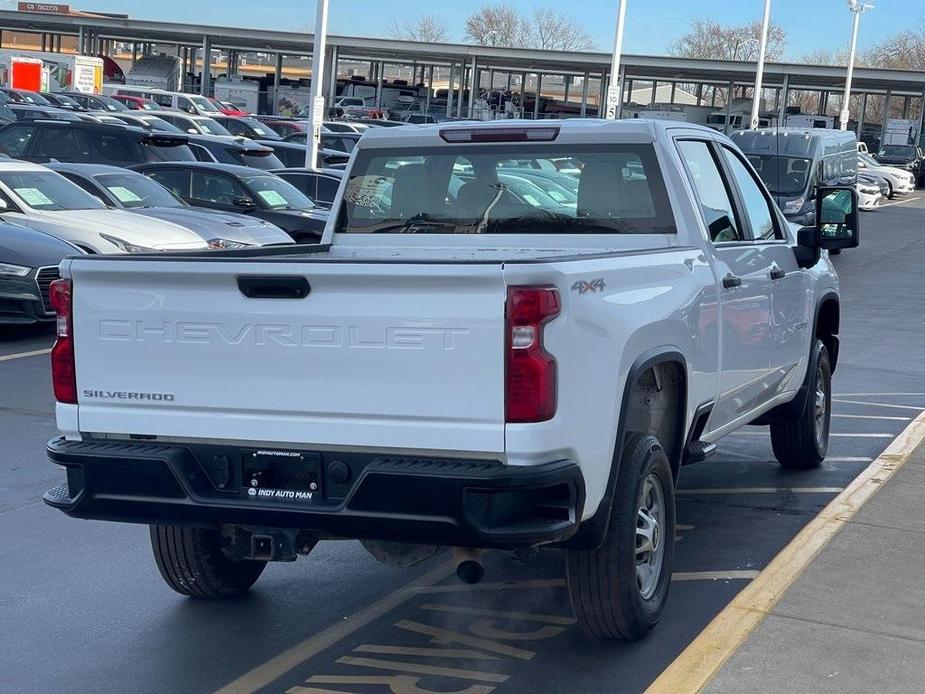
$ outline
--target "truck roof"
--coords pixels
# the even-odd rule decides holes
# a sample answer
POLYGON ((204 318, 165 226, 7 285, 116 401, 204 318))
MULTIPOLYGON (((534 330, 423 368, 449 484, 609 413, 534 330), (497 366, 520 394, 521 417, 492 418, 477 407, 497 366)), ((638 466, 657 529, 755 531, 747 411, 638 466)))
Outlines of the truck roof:
POLYGON ((560 133, 556 139, 573 137, 593 136, 594 142, 612 138, 616 140, 628 136, 636 141, 653 141, 668 128, 681 128, 699 130, 716 137, 716 131, 705 126, 658 119, 627 119, 623 120, 579 119, 565 119, 478 121, 458 121, 435 124, 409 124, 394 128, 370 128, 357 143, 362 147, 392 145, 447 144, 441 137, 441 132, 453 130, 493 130, 558 128, 560 133))

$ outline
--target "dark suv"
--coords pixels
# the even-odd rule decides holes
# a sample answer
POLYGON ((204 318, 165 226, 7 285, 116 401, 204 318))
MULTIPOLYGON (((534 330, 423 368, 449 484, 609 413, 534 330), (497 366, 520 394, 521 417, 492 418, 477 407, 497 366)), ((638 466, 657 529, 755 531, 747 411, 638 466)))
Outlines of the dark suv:
POLYGON ((922 186, 925 181, 925 159, 922 151, 918 146, 909 144, 886 144, 881 147, 875 158, 880 164, 901 168, 912 173, 915 178, 917 186, 922 186))
POLYGON ((0 151, 14 158, 39 163, 53 160, 75 163, 94 163, 127 166, 149 162, 168 161, 194 161, 195 157, 187 145, 187 135, 158 132, 135 127, 78 121, 36 120, 12 123, 0 128, 0 151))

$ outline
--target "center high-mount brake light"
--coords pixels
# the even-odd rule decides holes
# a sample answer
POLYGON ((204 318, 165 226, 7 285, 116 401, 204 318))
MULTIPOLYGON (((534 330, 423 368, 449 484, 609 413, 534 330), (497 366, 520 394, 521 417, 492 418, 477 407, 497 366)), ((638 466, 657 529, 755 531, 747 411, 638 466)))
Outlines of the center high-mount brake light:
POLYGON ((543 342, 545 324, 560 314, 560 303, 558 291, 555 287, 531 287, 515 286, 509 287, 507 295, 505 405, 507 423, 529 423, 547 421, 555 415, 557 402, 557 367, 555 359, 545 350, 543 342))
POLYGON ((70 279, 57 279, 50 284, 50 302, 56 312, 57 338, 51 352, 52 377, 54 394, 58 403, 77 404, 76 374, 73 343, 72 298, 72 284, 70 279))
POLYGON ((472 143, 547 141, 555 141, 560 131, 559 127, 540 127, 530 126, 525 127, 454 128, 441 130, 439 135, 446 143, 472 143))

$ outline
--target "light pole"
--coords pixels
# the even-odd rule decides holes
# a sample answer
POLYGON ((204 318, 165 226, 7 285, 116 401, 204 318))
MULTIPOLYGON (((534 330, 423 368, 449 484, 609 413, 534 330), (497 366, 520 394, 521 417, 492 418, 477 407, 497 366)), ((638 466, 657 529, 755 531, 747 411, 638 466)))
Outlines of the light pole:
POLYGON ((323 94, 324 67, 329 0, 317 0, 315 31, 313 37, 312 72, 310 113, 311 129, 311 136, 307 142, 305 166, 314 169, 317 165, 317 158, 320 145, 322 124, 324 119, 325 102, 323 94))
POLYGON ((849 9, 854 15, 847 70, 846 86, 840 116, 840 130, 847 130, 848 123, 850 116, 849 102, 854 68, 860 17, 865 11, 875 6, 858 0, 847 0, 849 9))
POLYGON ((617 119, 617 114, 622 102, 622 85, 619 78, 620 60, 622 51, 626 6, 627 0, 617 0, 618 7, 613 52, 610 73, 610 83, 608 87, 605 119, 612 120, 617 119))
POLYGON ((764 13, 756 74, 755 86, 752 105, 750 126, 752 130, 757 129, 759 124, 759 115, 763 77, 765 59, 766 55, 770 18, 771 0, 765 0, 764 13))

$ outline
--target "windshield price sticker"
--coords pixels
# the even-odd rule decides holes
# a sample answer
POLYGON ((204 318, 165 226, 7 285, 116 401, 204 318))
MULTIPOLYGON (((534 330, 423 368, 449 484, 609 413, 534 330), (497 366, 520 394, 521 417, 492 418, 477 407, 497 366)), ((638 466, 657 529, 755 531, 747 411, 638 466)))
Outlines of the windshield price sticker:
POLYGON ((52 205, 55 203, 37 188, 25 187, 27 188, 14 188, 15 192, 25 203, 31 207, 52 205))
POLYGON ((139 202, 143 199, 128 188, 121 186, 113 186, 108 188, 111 193, 122 203, 139 202))
POLYGON ((264 190, 262 191, 258 191, 258 195, 270 206, 287 206, 287 201, 279 192, 272 190, 264 190))
POLYGON ((357 206, 371 208, 377 205, 389 184, 390 180, 382 176, 374 175, 352 177, 345 188, 344 197, 345 201, 357 206))

